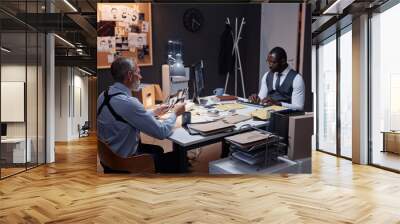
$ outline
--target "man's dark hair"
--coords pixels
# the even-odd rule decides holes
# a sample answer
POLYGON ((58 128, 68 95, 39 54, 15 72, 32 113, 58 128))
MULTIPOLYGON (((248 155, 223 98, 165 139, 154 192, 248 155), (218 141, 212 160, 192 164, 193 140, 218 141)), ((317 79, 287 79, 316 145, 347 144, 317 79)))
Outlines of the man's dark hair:
POLYGON ((281 47, 276 47, 272 49, 269 53, 270 54, 275 54, 278 60, 280 60, 285 59, 283 60, 287 61, 287 55, 285 50, 281 47))
POLYGON ((114 81, 123 83, 126 73, 127 75, 128 71, 132 70, 135 65, 134 64, 132 60, 127 58, 121 57, 119 58, 118 58, 112 63, 111 68, 111 73, 114 80, 114 81))

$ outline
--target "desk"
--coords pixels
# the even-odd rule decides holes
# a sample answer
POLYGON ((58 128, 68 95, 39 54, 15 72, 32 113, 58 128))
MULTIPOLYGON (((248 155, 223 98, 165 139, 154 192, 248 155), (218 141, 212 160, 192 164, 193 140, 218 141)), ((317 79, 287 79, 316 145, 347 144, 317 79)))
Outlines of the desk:
POLYGON ((27 162, 31 162, 31 145, 32 143, 30 138, 24 139, 26 138, 8 138, 4 139, 1 139, 1 153, 2 159, 4 159, 6 164, 19 164, 27 162), (25 143, 28 142, 28 144, 25 143))
MULTIPOLYGON (((247 124, 257 127, 264 127, 268 125, 268 121, 257 121, 253 119, 242 122, 235 125, 236 127, 233 132, 220 133, 213 135, 208 136, 194 135, 190 135, 184 128, 180 127, 176 128, 173 133, 168 139, 173 142, 173 150, 178 150, 180 157, 180 172, 186 172, 188 164, 186 159, 187 151, 192 149, 201 147, 207 145, 213 144, 218 142, 222 142, 224 147, 226 147, 224 139, 225 137, 229 136, 249 130, 251 128, 244 128, 240 129, 241 126, 247 124)), ((238 114, 249 115, 249 113, 259 108, 255 106, 247 106, 247 108, 241 109, 236 111, 238 114)), ((224 103, 229 103, 229 101, 225 101, 224 103)))
POLYGON ((400 132, 398 131, 389 131, 385 132, 381 132, 383 133, 383 148, 382 152, 390 152, 398 154, 400 154, 400 132))

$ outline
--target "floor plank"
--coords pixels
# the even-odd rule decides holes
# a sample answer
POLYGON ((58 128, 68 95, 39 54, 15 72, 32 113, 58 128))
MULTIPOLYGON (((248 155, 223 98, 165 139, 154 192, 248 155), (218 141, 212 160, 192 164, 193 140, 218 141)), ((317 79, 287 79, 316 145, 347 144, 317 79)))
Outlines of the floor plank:
POLYGON ((188 176, 135 176, 98 174, 96 164, 96 138, 90 137, 66 144, 56 144, 56 163, 40 167, 0 181, 0 223, 137 223, 400 223, 400 175, 369 166, 355 165, 349 161, 318 152, 313 152, 313 175, 271 175, 263 177, 257 176, 188 176))

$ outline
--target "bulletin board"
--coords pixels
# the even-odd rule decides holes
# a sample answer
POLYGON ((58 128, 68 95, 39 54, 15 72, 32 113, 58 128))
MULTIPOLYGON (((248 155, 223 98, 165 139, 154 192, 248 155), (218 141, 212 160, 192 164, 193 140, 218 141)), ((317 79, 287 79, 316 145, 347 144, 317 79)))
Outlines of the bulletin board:
POLYGON ((149 66, 153 65, 152 52, 152 32, 151 9, 151 3, 97 3, 97 68, 100 69, 109 68, 112 62, 119 57, 123 57, 132 58, 140 66, 149 66))

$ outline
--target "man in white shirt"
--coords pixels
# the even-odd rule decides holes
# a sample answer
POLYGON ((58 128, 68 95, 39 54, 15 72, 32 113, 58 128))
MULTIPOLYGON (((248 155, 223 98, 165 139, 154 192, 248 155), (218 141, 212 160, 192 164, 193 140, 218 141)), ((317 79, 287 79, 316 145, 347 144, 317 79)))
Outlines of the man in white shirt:
POLYGON ((270 71, 264 74, 261 81, 261 87, 258 95, 254 94, 250 96, 249 100, 254 103, 261 103, 267 105, 276 105, 285 107, 296 110, 302 111, 304 107, 305 93, 305 85, 302 76, 292 69, 290 67, 287 63, 287 55, 284 49, 280 47, 274 47, 269 53, 267 60, 270 71))

